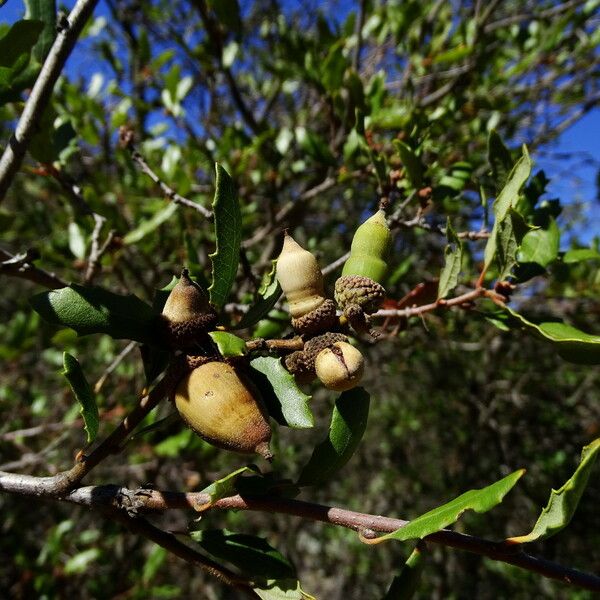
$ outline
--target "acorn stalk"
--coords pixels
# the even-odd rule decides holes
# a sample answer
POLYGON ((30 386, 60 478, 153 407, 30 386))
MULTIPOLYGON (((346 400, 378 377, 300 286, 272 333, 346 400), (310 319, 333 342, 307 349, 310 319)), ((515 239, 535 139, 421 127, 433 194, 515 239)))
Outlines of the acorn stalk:
POLYGON ((269 443, 271 436, 271 430, 268 420, 268 415, 258 391, 249 380, 242 376, 230 365, 224 362, 212 361, 195 368, 178 385, 173 398, 180 415, 190 428, 207 442, 224 449, 244 453, 258 453, 268 460, 272 459, 269 443))

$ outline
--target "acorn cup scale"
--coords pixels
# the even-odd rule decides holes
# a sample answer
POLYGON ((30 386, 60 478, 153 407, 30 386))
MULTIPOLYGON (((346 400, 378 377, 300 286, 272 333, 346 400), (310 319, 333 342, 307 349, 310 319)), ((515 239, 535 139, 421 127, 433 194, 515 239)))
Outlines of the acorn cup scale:
POLYGON ((183 419, 191 429, 206 441, 221 448, 242 453, 258 453, 268 460, 272 459, 269 443, 271 436, 271 430, 268 420, 268 415, 259 394, 250 381, 241 375, 230 365, 224 362, 212 361, 195 368, 178 384, 173 399, 176 407, 183 419))

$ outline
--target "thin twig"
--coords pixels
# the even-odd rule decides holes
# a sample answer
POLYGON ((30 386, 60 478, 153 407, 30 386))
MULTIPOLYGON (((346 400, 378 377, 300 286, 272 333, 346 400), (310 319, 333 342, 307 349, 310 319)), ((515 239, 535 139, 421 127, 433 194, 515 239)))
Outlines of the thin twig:
POLYGON ((0 160, 0 203, 4 198, 15 175, 19 169, 32 136, 37 132, 40 120, 44 111, 50 100, 54 86, 86 22, 93 12, 98 0, 78 0, 68 17, 61 20, 57 36, 47 56, 27 101, 14 133, 11 137, 0 160))
POLYGON ((102 229, 106 221, 107 220, 94 212, 95 227, 92 236, 91 248, 88 260, 88 263, 84 280, 85 284, 89 285, 96 275, 99 269, 101 259, 111 245, 115 235, 115 231, 110 229, 104 242, 101 246, 100 243, 100 237, 102 229))
POLYGON ((120 132, 120 145, 129 151, 132 159, 140 169, 144 173, 157 185, 159 186, 167 198, 173 202, 193 209, 199 212, 208 219, 212 219, 213 215, 211 211, 207 209, 202 205, 179 194, 167 184, 155 173, 135 146, 133 142, 133 136, 131 130, 126 127, 121 127, 120 132))
POLYGON ((399 318, 407 318, 416 316, 442 308, 465 305, 469 306, 474 300, 485 296, 497 302, 501 302, 500 297, 493 292, 481 287, 480 287, 448 300, 442 299, 432 303, 419 306, 400 309, 382 309, 367 317, 370 319, 394 317, 399 318))
POLYGON ((233 572, 202 554, 178 539, 174 535, 156 527, 146 520, 136 516, 129 516, 123 510, 112 510, 106 513, 108 517, 125 525, 131 532, 142 535, 187 562, 197 565, 227 585, 249 594, 252 598, 257 596, 251 592, 251 583, 233 572))
POLYGON ((125 347, 115 358, 109 365, 105 370, 101 377, 97 380, 94 386, 94 393, 99 393, 108 377, 118 366, 126 357, 131 351, 137 347, 137 343, 131 340, 125 347))
POLYGON ((31 281, 50 289, 59 289, 69 285, 53 273, 38 268, 32 262, 39 257, 39 253, 35 249, 30 249, 25 252, 18 255, 12 255, 4 250, 0 249, 0 274, 3 274, 31 281))
MULTIPOLYGON (((285 514, 347 528, 362 533, 368 532, 389 533, 407 525, 410 521, 364 513, 293 499, 271 496, 260 497, 234 496, 223 498, 211 503, 211 497, 203 492, 187 493, 147 489, 139 490, 130 490, 113 485, 83 487, 73 490, 61 499, 68 502, 93 508, 126 509, 122 498, 134 498, 133 508, 137 512, 176 509, 213 510, 245 510, 285 514)), ((600 591, 600 577, 563 566, 556 563, 532 556, 522 551, 522 545, 510 545, 504 542, 497 542, 444 529, 425 537, 426 541, 467 551, 499 561, 504 562, 564 583, 594 591, 600 591)), ((0 491, 28 496, 58 497, 39 486, 41 478, 18 474, 0 472, 0 491)))

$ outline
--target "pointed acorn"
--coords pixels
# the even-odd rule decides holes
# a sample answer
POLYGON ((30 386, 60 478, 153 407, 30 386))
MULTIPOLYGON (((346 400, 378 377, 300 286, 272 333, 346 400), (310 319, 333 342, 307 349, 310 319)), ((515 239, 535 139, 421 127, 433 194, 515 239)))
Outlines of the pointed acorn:
POLYGON ((187 269, 183 269, 180 279, 171 291, 163 307, 162 316, 164 335, 169 345, 176 349, 181 349, 192 345, 216 324, 217 316, 207 296, 201 288, 191 280, 187 269))
POLYGON ((283 247, 277 262, 276 275, 280 285, 287 299, 294 329, 302 334, 313 335, 325 331, 335 325, 336 321, 335 305, 333 301, 325 298, 323 277, 316 258, 313 254, 303 248, 286 232, 283 247))
POLYGON ((335 283, 335 300, 340 308, 354 325, 360 328, 365 328, 360 324, 365 320, 359 315, 360 311, 367 313, 375 312, 384 300, 385 290, 381 284, 387 271, 387 264, 386 260, 391 244, 391 233, 386 221, 384 212, 379 210, 362 224, 357 229, 353 238, 350 255, 343 268, 342 275, 335 283))
POLYGON ((268 460, 272 458, 269 443, 271 436, 271 430, 268 420, 268 415, 258 391, 251 382, 241 375, 230 365, 224 362, 212 361, 197 367, 179 383, 173 398, 180 415, 194 432, 211 444, 224 449, 244 453, 258 453, 268 460))
POLYGON ((349 276, 353 275, 367 277, 378 283, 382 282, 387 270, 386 260, 391 244, 391 233, 386 221, 384 210, 379 210, 356 229, 351 246, 351 253, 342 270, 342 276, 349 276))

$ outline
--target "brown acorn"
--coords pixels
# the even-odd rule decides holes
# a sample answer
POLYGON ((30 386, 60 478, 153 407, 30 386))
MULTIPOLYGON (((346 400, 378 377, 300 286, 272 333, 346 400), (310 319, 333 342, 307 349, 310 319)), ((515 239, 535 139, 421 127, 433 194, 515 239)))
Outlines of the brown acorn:
POLYGON ((224 362, 211 361, 204 364, 191 371, 179 384, 174 395, 174 402, 181 416, 191 429, 206 441, 220 448, 243 453, 258 453, 268 460, 273 459, 268 445, 271 438, 271 430, 266 409, 258 392, 251 382, 240 374, 230 365, 224 362))
POLYGON ((183 269, 180 279, 171 291, 163 308, 162 316, 166 337, 169 345, 177 349, 182 349, 193 344, 215 326, 217 320, 217 316, 206 295, 202 289, 190 279, 188 269, 183 269))
POLYGON ((362 378, 364 370, 364 357, 358 349, 346 342, 335 342, 332 347, 322 350, 316 357, 314 362, 315 366, 316 375, 326 388, 337 391, 345 391, 356 387, 360 382, 362 378))

